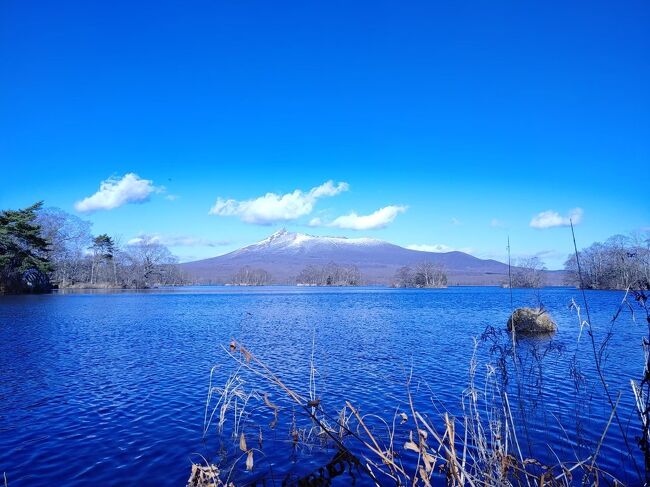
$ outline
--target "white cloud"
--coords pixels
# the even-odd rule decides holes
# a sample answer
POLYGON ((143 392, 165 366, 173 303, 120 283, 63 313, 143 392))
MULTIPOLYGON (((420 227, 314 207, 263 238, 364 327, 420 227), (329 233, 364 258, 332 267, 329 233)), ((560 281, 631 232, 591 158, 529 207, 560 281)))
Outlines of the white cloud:
POLYGON ((331 180, 319 186, 314 188, 310 191, 310 195, 315 198, 338 195, 340 193, 349 190, 349 184, 345 182, 339 182, 337 185, 331 180))
POLYGON ((344 229, 363 230, 377 229, 386 227, 389 223, 393 222, 397 215, 406 211, 407 207, 392 205, 381 208, 369 215, 358 215, 355 211, 347 215, 339 216, 326 226, 335 227, 344 229))
POLYGON ((490 227, 495 228, 505 228, 506 226, 506 224, 502 221, 496 218, 493 218, 490 222, 490 227))
POLYGON ((221 246, 231 244, 227 241, 213 240, 199 237, 178 235, 145 234, 141 234, 127 241, 127 245, 139 245, 145 243, 161 244, 166 246, 175 247, 196 247, 200 246, 213 247, 221 246))
POLYGON ((210 209, 209 214, 223 216, 238 216, 243 222, 266 225, 277 222, 293 220, 311 213, 318 198, 334 196, 349 189, 349 185, 343 181, 336 184, 332 181, 328 181, 323 184, 313 188, 308 192, 297 189, 291 193, 281 195, 274 193, 269 193, 254 199, 239 201, 232 199, 225 200, 219 197, 214 206, 210 209))
POLYGON ((165 199, 169 201, 175 201, 180 197, 177 195, 173 194, 169 194, 165 196, 165 199))
POLYGON ((446 252, 459 251, 467 253, 473 252, 471 248, 459 248, 451 247, 447 245, 443 244, 412 244, 406 246, 407 249, 425 252, 446 252))
POLYGON ((570 210, 566 216, 562 216, 557 212, 553 210, 549 210, 539 213, 531 219, 529 226, 534 228, 541 229, 569 226, 572 221, 574 225, 581 223, 583 211, 580 207, 574 209, 570 210))
POLYGON ((451 224, 455 226, 463 225, 462 224, 462 223, 458 218, 454 217, 452 217, 450 221, 451 224))
POLYGON ((157 236, 144 235, 142 236, 135 237, 127 241, 127 245, 132 245, 149 244, 162 243, 160 238, 157 236))
POLYGON ((311 219, 308 224, 309 226, 314 227, 322 226, 323 224, 322 220, 318 217, 315 217, 311 219))
POLYGON ((450 247, 446 245, 442 244, 428 245, 430 244, 412 244, 405 247, 408 248, 407 249, 426 252, 448 252, 454 250, 450 247))
MULTIPOLYGON (((568 252, 547 249, 534 252, 530 251, 512 252, 510 256, 512 264, 516 265, 519 260, 534 257, 540 258, 546 266, 553 270, 562 269, 564 261, 568 252)), ((492 249, 490 250, 485 250, 477 251, 474 255, 478 258, 496 260, 503 263, 508 263, 508 254, 505 250, 492 249)))
POLYGON ((128 203, 141 203, 147 201, 152 193, 164 190, 154 186, 153 181, 140 178, 136 173, 129 173, 120 178, 113 177, 101 182, 99 190, 94 194, 75 203, 75 210, 86 213, 101 210, 110 210, 124 205, 128 203))

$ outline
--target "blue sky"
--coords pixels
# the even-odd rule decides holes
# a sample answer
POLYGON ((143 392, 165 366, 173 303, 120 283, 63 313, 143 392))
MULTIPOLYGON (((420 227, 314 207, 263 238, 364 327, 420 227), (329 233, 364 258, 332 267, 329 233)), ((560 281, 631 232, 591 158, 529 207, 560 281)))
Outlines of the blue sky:
POLYGON ((399 244, 468 250, 479 256, 503 258, 508 234, 515 255, 541 255, 551 268, 558 268, 572 247, 566 217, 573 211, 579 245, 650 227, 650 175, 650 4, 646 2, 337 2, 189 1, 167 2, 7 1, 0 8, 0 208, 25 206, 39 199, 93 221, 95 232, 122 236, 124 242, 141 235, 159 235, 184 260, 220 254, 260 239, 280 227, 322 235, 372 236, 399 244), (81 204, 108 180, 106 191, 81 204), (329 181, 330 189, 309 193, 329 181), (277 195, 250 202, 271 192, 277 195))

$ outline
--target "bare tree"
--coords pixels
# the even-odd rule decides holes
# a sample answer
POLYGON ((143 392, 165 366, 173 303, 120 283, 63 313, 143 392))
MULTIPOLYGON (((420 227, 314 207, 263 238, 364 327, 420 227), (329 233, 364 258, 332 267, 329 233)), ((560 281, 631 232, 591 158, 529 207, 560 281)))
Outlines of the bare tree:
POLYGON ((44 208, 37 211, 37 222, 41 228, 41 234, 48 243, 47 256, 52 265, 50 279, 61 287, 77 286, 148 287, 159 285, 170 285, 183 283, 176 259, 166 247, 153 239, 140 239, 126 246, 120 245, 120 239, 106 234, 93 237, 91 233, 91 223, 57 208, 44 208))
POLYGON ((447 277, 442 267, 435 265, 428 261, 424 261, 417 265, 415 269, 415 274, 414 278, 415 282, 415 287, 430 288, 434 288, 445 287, 447 283, 447 277))
POLYGON ((309 265, 303 269, 296 279, 297 284, 301 285, 318 286, 359 286, 361 283, 361 274, 356 265, 341 265, 331 262, 323 266, 309 265))
MULTIPOLYGON (((597 242, 578 252, 582 277, 582 285, 588 289, 625 289, 629 287, 637 289, 645 289, 650 288, 650 231, 643 234, 637 234, 630 236, 616 235, 601 243, 597 242)), ((572 255, 565 261, 565 269, 567 273, 567 283, 578 286, 581 284, 576 257, 572 255)))
POLYGON ((408 266, 400 267, 395 274, 393 281, 393 287, 406 287, 429 288, 438 288, 447 286, 447 275, 443 267, 432 263, 428 261, 423 261, 416 265, 414 269, 408 266))
POLYGON ((545 275, 546 268, 540 258, 536 256, 519 259, 512 271, 512 287, 519 288, 540 288, 544 286, 546 278, 545 275))
POLYGON ((340 281, 346 286, 359 286, 361 283, 361 274, 357 266, 353 265, 346 266, 342 266, 340 269, 340 281))
POLYGON ((404 266, 399 268, 396 272, 392 287, 402 288, 415 287, 414 283, 415 279, 415 274, 412 268, 408 266, 404 266))
POLYGON ((408 266, 404 266, 398 269, 394 278, 393 287, 410 288, 439 288, 446 287, 447 283, 447 277, 444 269, 440 266, 427 261, 424 261, 416 265, 415 270, 408 266))
POLYGON ((38 211, 37 221, 41 228, 42 235, 49 243, 48 257, 54 268, 51 278, 54 283, 63 287, 80 282, 85 282, 88 278, 86 273, 87 267, 86 251, 92 240, 91 228, 92 224, 58 208, 44 208, 38 211))
POLYGON ((247 265, 243 267, 232 277, 231 281, 232 285, 245 286, 262 286, 270 284, 271 280, 271 275, 265 269, 255 269, 247 265))
POLYGON ((313 265, 308 265, 299 274, 296 279, 297 284, 302 285, 322 285, 322 269, 317 266, 313 265))
POLYGON ((127 261, 127 265, 124 270, 126 283, 129 287, 146 288, 158 285, 166 285, 177 284, 180 278, 176 264, 177 260, 171 253, 167 247, 155 241, 145 239, 128 245, 125 251, 125 256, 127 261))

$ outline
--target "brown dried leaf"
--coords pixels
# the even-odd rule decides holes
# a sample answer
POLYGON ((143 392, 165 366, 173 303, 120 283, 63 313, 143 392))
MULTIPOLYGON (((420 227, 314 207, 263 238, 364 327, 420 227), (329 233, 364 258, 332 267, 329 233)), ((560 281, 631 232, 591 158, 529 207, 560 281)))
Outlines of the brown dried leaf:
POLYGON ((400 424, 403 424, 407 422, 408 421, 408 417, 406 413, 402 412, 401 414, 400 412, 401 422, 400 424))
POLYGON ((247 445, 244 433, 242 431, 240 438, 239 446, 241 451, 245 452, 248 451, 247 445))
POLYGON ((264 403, 270 408, 276 410, 276 412, 279 408, 280 407, 274 404, 269 400, 268 395, 267 393, 264 393, 263 396, 264 403))
POLYGON ((419 454, 420 450, 418 446, 413 440, 412 436, 412 432, 409 432, 409 434, 410 440, 405 443, 404 448, 415 452, 419 454))
POLYGON ((248 451, 246 462, 246 470, 248 471, 252 471, 253 469, 254 464, 253 457, 253 450, 249 450, 251 451, 248 451))
POLYGON ((250 352, 245 348, 243 346, 241 347, 240 348, 241 352, 242 352, 247 363, 250 363, 252 356, 250 352))
POLYGON ((427 474, 429 474, 433 471, 435 464, 435 457, 430 454, 426 452, 422 452, 422 457, 423 461, 427 474))
POLYGON ((422 466, 420 466, 419 469, 419 474, 421 479, 426 487, 430 487, 431 485, 429 478, 427 474, 422 466))
POLYGON ((409 441, 405 443, 404 448, 408 450, 409 450, 420 453, 419 452, 419 448, 417 444, 412 441, 409 441))

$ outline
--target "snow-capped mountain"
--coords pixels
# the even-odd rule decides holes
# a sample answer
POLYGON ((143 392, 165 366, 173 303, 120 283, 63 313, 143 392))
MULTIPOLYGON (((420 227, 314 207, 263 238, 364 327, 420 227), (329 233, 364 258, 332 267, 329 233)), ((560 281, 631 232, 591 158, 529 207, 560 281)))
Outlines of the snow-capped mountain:
POLYGON ((313 236, 308 234, 289 232, 284 228, 272 234, 264 240, 238 250, 228 255, 240 255, 250 253, 262 252, 273 253, 303 253, 319 251, 326 251, 330 249, 344 249, 378 247, 384 245, 391 245, 378 239, 364 238, 330 237, 313 236))
MULTIPOLYGON (((414 265, 426 261, 443 266, 446 271, 450 284, 498 285, 507 278, 507 265, 498 261, 481 259, 462 252, 455 251, 442 253, 411 250, 378 239, 317 236, 287 231, 283 229, 274 233, 265 239, 222 256, 181 264, 183 270, 191 280, 201 283, 228 283, 234 274, 245 266, 264 269, 271 274, 274 284, 295 284, 295 277, 308 265, 324 265, 331 262, 343 265, 356 265, 361 272, 363 281, 369 284, 390 284, 398 268, 407 265, 414 265)), ((553 281, 552 272, 548 281, 553 281)))

